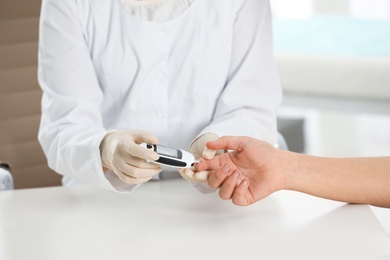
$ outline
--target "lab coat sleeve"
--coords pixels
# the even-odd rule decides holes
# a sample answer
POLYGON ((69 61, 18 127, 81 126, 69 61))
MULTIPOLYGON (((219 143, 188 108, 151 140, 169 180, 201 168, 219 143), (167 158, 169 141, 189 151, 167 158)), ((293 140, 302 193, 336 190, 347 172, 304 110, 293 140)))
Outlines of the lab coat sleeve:
POLYGON ((75 0, 58 1, 54 0, 44 0, 42 4, 40 27, 38 62, 38 80, 43 91, 41 120, 38 138, 46 156, 50 168, 59 173, 91 185, 111 190, 130 191, 137 186, 128 184, 125 188, 123 183, 119 183, 112 174, 104 174, 101 163, 99 145, 106 132, 102 122, 101 109, 103 94, 98 82, 85 40, 78 16, 77 4, 75 0))
POLYGON ((230 69, 226 85, 219 99, 211 124, 202 131, 200 135, 209 132, 214 133, 221 137, 225 135, 245 135, 264 140, 272 144, 276 144, 277 140, 277 110, 281 102, 282 94, 279 80, 273 56, 272 39, 272 24, 270 6, 269 0, 245 0, 239 10, 235 21, 232 44, 232 56, 230 69))

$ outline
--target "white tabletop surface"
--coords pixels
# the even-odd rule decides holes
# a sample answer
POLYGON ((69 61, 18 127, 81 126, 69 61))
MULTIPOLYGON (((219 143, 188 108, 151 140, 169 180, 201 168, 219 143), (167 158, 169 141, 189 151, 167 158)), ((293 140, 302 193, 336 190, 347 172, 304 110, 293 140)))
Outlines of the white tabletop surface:
POLYGON ((182 179, 148 182, 130 194, 120 194, 84 186, 68 188, 59 187, 21 190, 0 192, 0 259, 4 260, 117 259, 280 259, 390 259, 390 241, 368 205, 353 205, 321 199, 295 192, 281 191, 249 207, 239 207, 219 198, 217 193, 206 195, 200 193, 182 179))

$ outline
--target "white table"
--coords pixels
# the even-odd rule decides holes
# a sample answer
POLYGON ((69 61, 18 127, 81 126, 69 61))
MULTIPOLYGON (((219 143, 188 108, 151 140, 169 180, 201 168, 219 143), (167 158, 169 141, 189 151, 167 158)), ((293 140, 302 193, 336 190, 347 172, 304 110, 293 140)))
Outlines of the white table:
POLYGON ((57 187, 0 192, 0 260, 27 260, 122 259, 292 259, 387 259, 390 255, 390 241, 368 205, 351 205, 317 198, 300 193, 285 191, 278 192, 252 206, 246 207, 235 206, 229 201, 223 201, 215 194, 203 195, 181 179, 148 182, 130 194, 121 194, 82 186, 70 188, 57 187))
MULTIPOLYGON (((365 157, 390 156, 390 102, 381 102, 364 100, 338 99, 333 97, 295 96, 284 95, 284 104, 280 110, 280 118, 286 120, 279 125, 290 149, 294 151, 302 152, 313 155, 329 157, 365 157)), ((377 207, 370 207, 388 234, 390 237, 390 209, 386 209, 377 207)))

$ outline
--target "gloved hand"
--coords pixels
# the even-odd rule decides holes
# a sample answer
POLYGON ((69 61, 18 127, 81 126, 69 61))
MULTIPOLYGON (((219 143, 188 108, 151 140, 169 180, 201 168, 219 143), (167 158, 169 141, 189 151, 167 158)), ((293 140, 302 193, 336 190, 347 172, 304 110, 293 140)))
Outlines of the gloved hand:
POLYGON ((140 184, 148 181, 162 170, 159 165, 147 162, 146 160, 158 160, 158 154, 139 145, 141 143, 146 142, 152 144, 157 144, 158 140, 152 133, 144 131, 130 131, 122 132, 114 130, 108 132, 103 139, 100 145, 101 158, 104 170, 110 169, 124 182, 130 184, 140 184))
MULTIPOLYGON (((213 133, 206 133, 195 140, 190 147, 189 152, 195 156, 195 159, 199 159, 203 157, 206 159, 212 159, 217 154, 223 153, 223 150, 218 151, 212 150, 206 147, 206 143, 212 141, 219 139, 217 135, 213 133)), ((209 171, 196 172, 194 167, 188 168, 179 169, 180 174, 185 180, 190 181, 196 183, 207 183, 207 179, 209 175, 209 171)))

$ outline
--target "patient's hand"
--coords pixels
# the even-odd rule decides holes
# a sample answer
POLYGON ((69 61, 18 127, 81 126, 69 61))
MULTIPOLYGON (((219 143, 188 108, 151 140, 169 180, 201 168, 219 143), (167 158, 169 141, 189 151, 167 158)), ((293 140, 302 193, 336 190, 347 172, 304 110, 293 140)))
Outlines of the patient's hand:
POLYGON ((221 139, 207 144, 208 148, 216 150, 224 149, 233 150, 233 152, 221 154, 210 160, 203 159, 201 163, 197 163, 195 167, 197 171, 209 170, 210 174, 208 178, 208 183, 211 188, 219 188, 219 194, 222 199, 227 200, 231 199, 234 204, 243 206, 251 204, 266 197, 275 191, 282 189, 283 180, 282 176, 277 169, 277 161, 276 157, 277 151, 271 144, 247 137, 222 137, 221 139))

